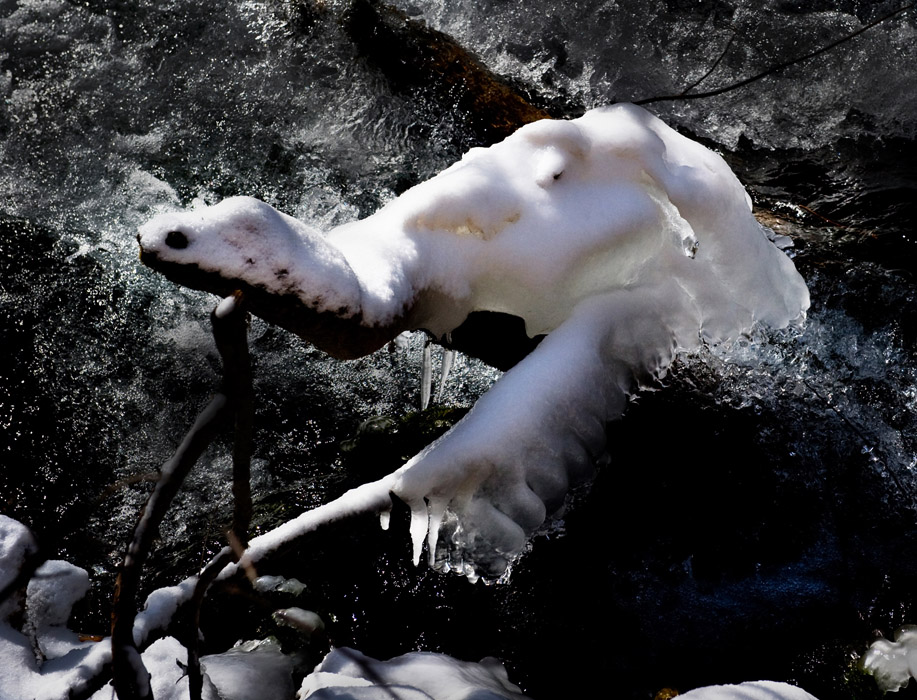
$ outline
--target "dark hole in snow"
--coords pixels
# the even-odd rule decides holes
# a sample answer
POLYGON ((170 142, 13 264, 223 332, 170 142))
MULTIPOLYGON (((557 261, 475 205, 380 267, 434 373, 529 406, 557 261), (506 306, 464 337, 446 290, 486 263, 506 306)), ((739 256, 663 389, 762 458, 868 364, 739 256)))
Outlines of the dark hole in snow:
POLYGON ((183 233, 179 231, 174 230, 168 232, 166 235, 165 242, 170 248, 177 249, 183 249, 188 247, 189 243, 187 236, 183 233))

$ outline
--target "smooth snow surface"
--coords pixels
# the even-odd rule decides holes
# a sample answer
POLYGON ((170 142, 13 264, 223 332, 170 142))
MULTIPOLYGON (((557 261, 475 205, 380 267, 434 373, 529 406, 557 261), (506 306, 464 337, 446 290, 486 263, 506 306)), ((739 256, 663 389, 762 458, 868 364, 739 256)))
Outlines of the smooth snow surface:
POLYGON ((795 686, 784 683, 769 681, 757 681, 731 685, 708 686, 696 689, 678 696, 687 700, 815 700, 814 696, 795 686))
POLYGON ((385 700, 512 700, 525 698, 520 689, 509 681, 506 670, 498 660, 488 657, 478 663, 461 661, 445 655, 425 652, 413 652, 385 661, 377 661, 353 649, 341 648, 330 652, 312 674, 306 677, 297 695, 297 700, 330 700, 334 699, 385 700))
MULTIPOLYGON (((391 476, 369 487, 360 495, 384 511, 388 488, 411 507, 415 560, 427 536, 431 564, 475 576, 498 577, 574 485, 587 478, 604 447, 604 424, 620 416, 631 393, 650 384, 680 351, 734 338, 758 324, 781 328, 804 313, 809 304, 808 290, 789 258, 774 245, 752 215, 748 195, 720 156, 675 132, 645 110, 631 105, 612 105, 570 121, 543 120, 525 126, 495 147, 473 149, 447 170, 408 191, 366 219, 335 228, 325 236, 255 199, 234 197, 212 207, 156 217, 141 229, 139 239, 144 261, 183 282, 216 292, 238 287, 266 291, 276 304, 293 305, 374 330, 377 345, 407 329, 425 329, 442 338, 474 311, 500 311, 522 317, 529 335, 551 333, 535 352, 501 379, 458 426, 391 476)), ((298 328, 295 319, 285 325, 308 339, 316 327, 298 328)), ((345 346, 348 327, 336 326, 345 346)))

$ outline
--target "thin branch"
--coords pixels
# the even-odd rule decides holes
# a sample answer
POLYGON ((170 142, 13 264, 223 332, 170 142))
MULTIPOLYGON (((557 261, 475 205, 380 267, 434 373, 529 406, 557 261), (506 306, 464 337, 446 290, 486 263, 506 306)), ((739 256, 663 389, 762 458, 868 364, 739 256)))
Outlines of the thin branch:
POLYGON ((701 99, 715 96, 738 89, 766 77, 782 71, 790 67, 804 62, 824 53, 856 37, 870 29, 900 14, 917 6, 917 2, 912 2, 879 18, 865 25, 859 29, 836 40, 812 52, 775 65, 757 74, 726 86, 705 92, 695 93, 688 93, 689 88, 678 94, 647 98, 642 100, 634 101, 633 104, 642 105, 665 101, 701 99))
POLYGON ((191 602, 192 613, 187 637, 189 690, 190 700, 201 700, 203 689, 203 674, 201 670, 199 637, 201 608, 209 587, 226 565, 237 562, 248 542, 248 532, 252 511, 250 479, 250 465, 253 443, 253 423, 254 405, 251 364, 247 341, 247 315, 241 307, 242 295, 237 291, 233 296, 223 301, 213 313, 211 318, 216 342, 224 363, 223 390, 231 397, 235 412, 235 429, 233 449, 233 485, 234 507, 233 522, 227 537, 230 542, 203 570, 197 582, 191 602))
MULTIPOLYGON (((240 366, 249 364, 246 340, 246 318, 236 296, 220 304, 212 316, 214 337, 224 365, 224 377, 221 389, 199 416, 172 458, 163 466, 160 477, 141 514, 116 583, 112 617, 112 663, 113 685, 120 700, 152 700, 148 673, 143 665, 133 632, 137 606, 136 601, 142 570, 161 522, 187 474, 237 409, 234 393, 237 381, 233 376, 240 366)), ((242 505, 238 525, 247 530, 246 512, 250 513, 250 495, 248 505, 242 505)))
POLYGON ((736 32, 733 32, 725 47, 716 60, 702 76, 683 89, 679 96, 683 97, 693 89, 706 80, 716 69, 728 53, 736 37, 736 32))
POLYGON ((185 477, 228 420, 232 411, 228 397, 218 392, 199 416, 174 455, 163 467, 161 477, 145 506, 126 554, 116 582, 112 616, 112 662, 113 684, 120 700, 149 700, 152 696, 148 677, 134 640, 133 629, 137 606, 136 601, 142 569, 161 522, 185 477))

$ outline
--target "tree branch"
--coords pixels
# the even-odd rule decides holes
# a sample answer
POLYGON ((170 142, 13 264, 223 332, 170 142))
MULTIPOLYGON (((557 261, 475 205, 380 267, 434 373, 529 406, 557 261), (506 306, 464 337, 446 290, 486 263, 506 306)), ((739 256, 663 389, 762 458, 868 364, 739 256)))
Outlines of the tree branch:
POLYGON ((720 95, 738 89, 769 76, 780 72, 790 67, 804 62, 833 49, 838 46, 856 37, 870 29, 900 14, 917 6, 917 2, 913 2, 887 14, 882 17, 867 24, 859 29, 809 53, 775 65, 757 74, 739 81, 710 91, 695 93, 688 92, 708 76, 716 65, 701 79, 678 94, 647 98, 633 102, 633 104, 642 105, 665 101, 701 99, 720 95))
POLYGON ((233 522, 227 537, 230 543, 204 568, 197 582, 191 602, 192 611, 186 644, 188 654, 189 700, 201 700, 203 688, 203 674, 201 670, 199 637, 201 608, 209 587, 227 564, 237 562, 248 543, 248 530, 252 513, 250 478, 250 465, 253 448, 253 425, 254 403, 251 363, 247 342, 247 318, 244 312, 240 313, 241 293, 237 293, 222 302, 212 314, 214 336, 224 362, 223 391, 232 398, 235 414, 235 428, 233 448, 233 485, 234 507, 233 522))
MULTIPOLYGON (((137 606, 136 602, 141 573, 161 522, 187 474, 232 415, 239 411, 236 390, 241 380, 233 376, 242 367, 248 367, 246 376, 250 386, 250 370, 246 337, 246 315, 239 302, 239 295, 223 300, 212 315, 214 337, 224 365, 224 375, 221 389, 201 413, 170 460, 163 466, 160 477, 142 512, 126 554, 116 583, 112 617, 112 663, 113 685, 120 700, 152 700, 148 673, 143 665, 133 632, 137 606)), ((247 528, 251 509, 249 492, 247 503, 236 506, 234 525, 244 532, 247 528)), ((247 463, 245 469, 234 467, 234 473, 247 472, 247 463)), ((244 498, 246 489, 235 489, 244 498)), ((247 448, 250 452, 250 429, 247 448)), ((252 405, 249 397, 247 413, 252 405)))

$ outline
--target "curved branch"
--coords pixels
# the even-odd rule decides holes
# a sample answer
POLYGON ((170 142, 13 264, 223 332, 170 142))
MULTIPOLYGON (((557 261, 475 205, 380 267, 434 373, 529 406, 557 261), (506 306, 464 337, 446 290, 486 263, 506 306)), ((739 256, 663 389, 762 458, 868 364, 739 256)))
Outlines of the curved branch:
POLYGON ((682 90, 680 94, 681 96, 685 96, 693 89, 706 80, 716 69, 728 53, 736 37, 736 33, 734 31, 729 40, 717 59, 703 75, 682 90))
MULTIPOLYGON (((246 315, 239 302, 241 296, 235 295, 220 304, 212 315, 214 338, 224 364, 224 377, 221 389, 201 413, 172 457, 163 465, 160 477, 142 512, 116 582, 112 616, 112 633, 111 637, 113 685, 120 700, 149 700, 152 696, 148 674, 141 660, 134 633, 136 602, 142 570, 164 516, 190 470, 238 408, 235 390, 242 381, 235 376, 242 367, 248 367, 248 353, 246 341, 246 315)), ((248 504, 237 505, 234 526, 245 532, 250 508, 250 494, 248 504)))

